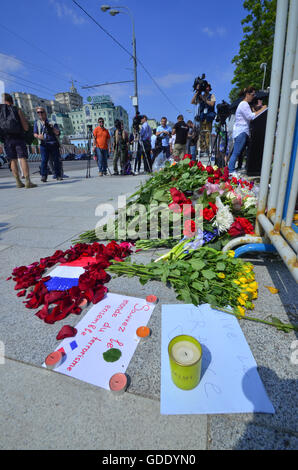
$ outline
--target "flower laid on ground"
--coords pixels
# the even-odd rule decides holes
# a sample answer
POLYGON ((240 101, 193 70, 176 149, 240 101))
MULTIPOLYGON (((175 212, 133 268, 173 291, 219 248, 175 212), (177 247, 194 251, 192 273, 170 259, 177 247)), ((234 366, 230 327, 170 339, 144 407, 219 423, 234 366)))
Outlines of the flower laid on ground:
POLYGON ((40 259, 40 261, 27 266, 21 266, 14 269, 12 275, 13 280, 16 282, 15 290, 21 290, 22 296, 26 295, 25 306, 29 309, 36 309, 42 307, 35 315, 47 323, 51 324, 63 319, 70 314, 80 314, 82 309, 80 305, 86 298, 88 302, 95 304, 102 300, 107 292, 107 287, 103 285, 109 282, 111 276, 104 270, 110 265, 112 260, 121 262, 132 252, 130 243, 125 243, 117 244, 114 240, 105 246, 96 242, 92 244, 78 244, 65 251, 57 250, 52 256, 40 259), (64 263, 76 260, 83 257, 93 257, 95 262, 89 264, 84 268, 85 272, 79 277, 78 285, 63 291, 48 291, 46 282, 52 278, 49 276, 43 276, 47 268, 51 268, 58 263, 64 263))
MULTIPOLYGON (((173 238, 177 237, 177 244, 183 233, 185 218, 195 220, 197 206, 202 206, 203 228, 206 233, 214 233, 217 228, 217 235, 204 243, 212 243, 212 247, 220 250, 233 237, 253 232, 253 225, 256 215, 256 201, 253 183, 230 176, 228 169, 209 165, 205 166, 200 162, 191 161, 187 154, 183 159, 172 166, 166 164, 162 171, 156 173, 141 186, 128 200, 125 219, 127 228, 126 233, 121 224, 121 233, 119 230, 119 237, 123 237, 123 232, 128 234, 127 239, 131 238, 130 223, 137 227, 138 215, 133 208, 134 204, 143 206, 147 224, 142 222, 146 235, 150 232, 150 228, 153 220, 155 233, 154 246, 158 247, 158 238, 161 246, 173 247, 173 238), (162 225, 162 221, 168 221, 168 229, 165 231, 162 225), (162 203, 163 207, 160 211, 160 216, 156 215, 157 209, 162 203), (166 245, 165 241, 166 236, 169 241, 166 245), (179 228, 180 234, 176 235, 179 228)), ((142 250, 153 246, 152 240, 143 240, 142 231, 136 232, 133 240, 141 242, 142 250)), ((78 242, 91 242, 97 240, 95 230, 86 232, 79 237, 78 242)), ((117 239, 118 235, 118 218, 116 217, 114 222, 115 232, 112 236, 117 239)), ((107 239, 109 239, 107 230, 107 239)))
POLYGON ((126 261, 119 263, 114 262, 108 267, 108 271, 119 276, 138 277, 142 285, 151 280, 157 280, 166 284, 170 283, 177 295, 177 299, 196 305, 203 303, 209 303, 216 306, 225 307, 229 305, 242 315, 245 313, 245 309, 252 309, 252 294, 257 294, 258 285, 249 282, 248 276, 251 271, 245 273, 244 268, 248 265, 243 260, 232 257, 228 253, 220 252, 206 246, 196 250, 189 250, 186 254, 182 247, 179 251, 173 252, 172 256, 164 257, 146 265, 133 263, 126 261), (241 278, 237 284, 233 281, 241 278), (245 283, 240 282, 244 279, 245 283))

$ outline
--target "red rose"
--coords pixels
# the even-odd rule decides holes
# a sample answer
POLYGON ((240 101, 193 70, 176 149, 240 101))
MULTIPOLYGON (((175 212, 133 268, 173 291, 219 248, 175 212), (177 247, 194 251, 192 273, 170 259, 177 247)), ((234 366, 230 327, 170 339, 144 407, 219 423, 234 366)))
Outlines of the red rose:
POLYGON ((229 230, 228 234, 232 237, 237 237, 242 236, 246 234, 254 234, 254 230, 252 225, 246 218, 242 218, 238 217, 239 218, 236 218, 229 230))
POLYGON ((206 170, 208 173, 209 174, 213 174, 214 172, 214 170, 212 166, 208 165, 207 167, 206 165, 206 170))
POLYGON ((184 230, 183 232, 184 236, 191 238, 192 237, 195 235, 195 231, 196 227, 194 220, 186 220, 184 226, 184 230))
POLYGON ((212 220, 214 218, 215 214, 212 209, 205 208, 204 210, 203 208, 203 218, 208 221, 212 220))
POLYGON ((214 203, 210 202, 209 201, 209 205, 215 214, 217 213, 218 209, 216 205, 214 203))

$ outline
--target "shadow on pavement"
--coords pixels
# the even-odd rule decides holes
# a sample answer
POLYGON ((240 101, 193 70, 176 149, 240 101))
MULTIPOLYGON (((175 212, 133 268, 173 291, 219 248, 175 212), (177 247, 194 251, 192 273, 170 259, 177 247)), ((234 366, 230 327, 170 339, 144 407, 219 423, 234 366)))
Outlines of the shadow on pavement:
MULTIPOLYGON (((297 449, 298 442, 297 433, 297 421, 294 420, 297 415, 297 411, 298 381, 293 379, 282 380, 275 372, 268 368, 260 366, 258 371, 269 398, 275 410, 275 414, 270 414, 254 413, 252 421, 247 424, 244 432, 238 440, 233 450, 290 450, 297 449)), ((245 392, 245 379, 244 377, 243 386, 245 392)), ((252 398, 247 394, 248 399, 252 398)))

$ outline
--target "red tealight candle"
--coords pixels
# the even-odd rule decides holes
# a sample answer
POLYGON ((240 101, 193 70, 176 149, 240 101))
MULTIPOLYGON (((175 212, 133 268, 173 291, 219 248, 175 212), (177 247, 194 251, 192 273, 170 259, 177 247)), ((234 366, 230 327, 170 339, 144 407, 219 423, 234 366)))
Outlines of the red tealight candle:
POLYGON ((154 295, 149 295, 146 297, 146 301, 149 303, 151 303, 156 304, 158 300, 158 298, 154 295))
POLYGON ((46 367, 50 369, 53 369, 57 367, 62 363, 64 358, 64 354, 60 351, 56 351, 51 353, 46 357, 45 361, 46 367))
POLYGON ((109 385, 111 391, 116 394, 119 394, 124 393, 127 387, 127 378, 125 374, 123 373, 116 373, 110 378, 109 385))

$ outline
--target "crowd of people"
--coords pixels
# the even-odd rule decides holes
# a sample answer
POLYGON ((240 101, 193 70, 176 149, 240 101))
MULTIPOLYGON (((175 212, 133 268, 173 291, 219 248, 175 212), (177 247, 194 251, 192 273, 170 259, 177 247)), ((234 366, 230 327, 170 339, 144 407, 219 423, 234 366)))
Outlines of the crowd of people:
MULTIPOLYGON (((177 116, 177 121, 173 127, 169 127, 167 117, 161 117, 159 126, 152 130, 148 123, 147 115, 140 115, 138 128, 130 134, 125 130, 123 122, 119 121, 112 137, 109 131, 104 125, 104 120, 101 116, 98 120, 98 125, 93 131, 93 154, 98 166, 98 175, 103 176, 111 173, 108 167, 108 157, 113 152, 113 175, 136 175, 140 173, 142 161, 144 173, 151 173, 154 168, 154 164, 157 158, 158 167, 171 157, 176 161, 182 160, 185 154, 189 154, 193 160, 203 157, 210 156, 210 147, 213 122, 216 116, 215 107, 216 100, 211 87, 211 83, 207 83, 203 93, 197 89, 190 103, 197 105, 197 114, 195 118, 199 125, 190 120, 185 122, 182 114, 177 116), (132 153, 135 153, 134 168, 132 166, 132 153), (135 151, 131 151, 132 145, 135 151)), ((26 134, 29 130, 29 124, 22 111, 15 106, 11 95, 3 93, 0 108, 0 140, 4 142, 4 147, 17 187, 33 188, 37 186, 30 180, 26 142, 26 134), (25 184, 20 180, 19 167, 25 180, 25 184)), ((252 106, 256 92, 255 88, 251 86, 241 91, 241 100, 231 120, 233 125, 229 133, 229 144, 225 140, 225 159, 224 164, 228 166, 230 173, 234 174, 236 170, 236 162, 241 165, 241 156, 249 138, 251 121, 266 108, 261 101, 257 102, 252 106)), ((60 182, 63 178, 63 167, 61 162, 59 138, 60 132, 58 125, 48 120, 46 110, 39 106, 36 110, 36 119, 34 123, 33 136, 38 140, 41 157, 41 182, 46 183, 48 175, 48 164, 51 160, 55 179, 60 182)))

